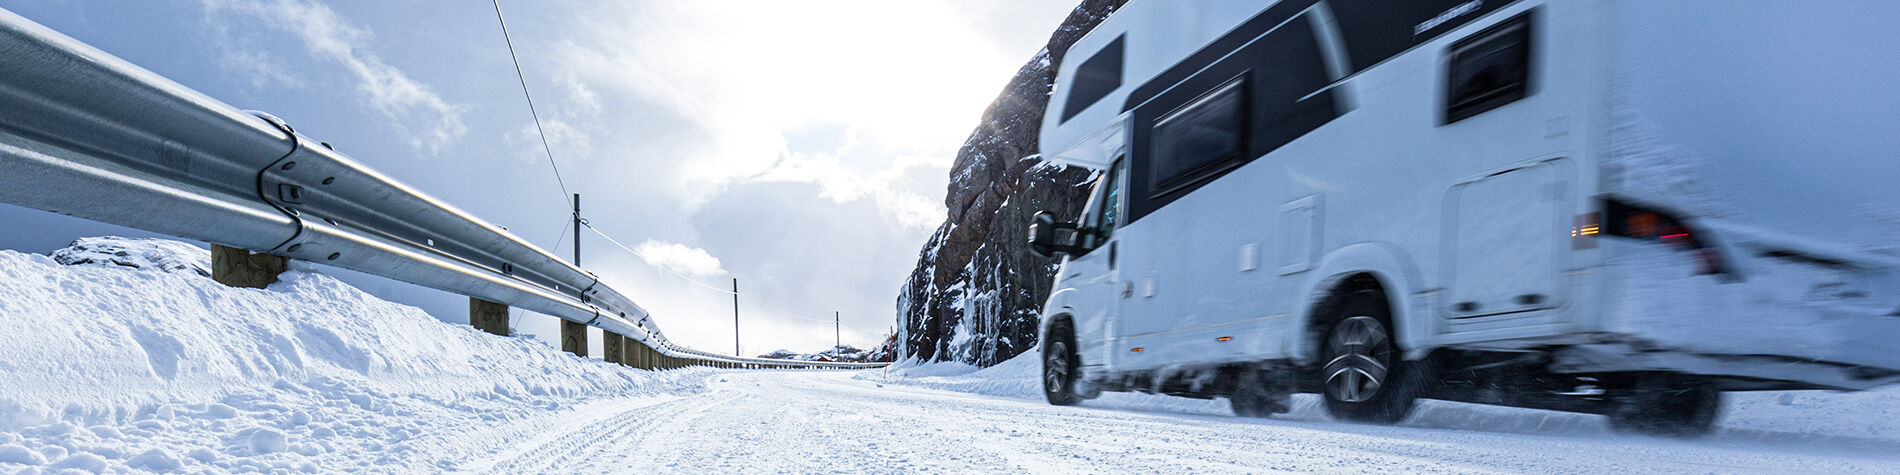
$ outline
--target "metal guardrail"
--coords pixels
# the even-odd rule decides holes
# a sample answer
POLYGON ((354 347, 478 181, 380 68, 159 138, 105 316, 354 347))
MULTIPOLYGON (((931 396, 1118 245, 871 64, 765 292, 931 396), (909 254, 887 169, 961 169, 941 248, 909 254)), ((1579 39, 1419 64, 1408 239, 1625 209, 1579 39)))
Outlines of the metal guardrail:
POLYGON ((356 270, 538 312, 623 335, 670 357, 717 362, 775 366, 874 367, 885 363, 811 362, 725 356, 669 343, 644 308, 590 274, 500 228, 389 177, 297 132, 283 121, 266 114, 243 111, 0 8, 0 201, 114 224, 356 270))

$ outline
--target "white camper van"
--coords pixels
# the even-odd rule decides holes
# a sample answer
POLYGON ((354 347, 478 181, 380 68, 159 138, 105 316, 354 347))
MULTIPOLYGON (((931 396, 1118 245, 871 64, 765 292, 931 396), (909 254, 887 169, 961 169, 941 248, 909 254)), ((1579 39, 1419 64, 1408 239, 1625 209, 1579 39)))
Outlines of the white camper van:
POLYGON ((1046 160, 1101 171, 1083 216, 1038 215, 1029 232, 1036 252, 1066 256, 1043 314, 1044 381, 1049 402, 1068 405, 1108 390, 1229 398, 1240 416, 1284 412, 1292 392, 1320 393, 1334 417, 1371 423, 1400 421, 1418 397, 1605 414, 1620 429, 1691 436, 1710 429, 1724 391, 1807 389, 1858 390, 1900 381, 1900 225, 1900 28, 1900 2, 1814 2, 1446 0, 1133 0, 1067 51, 1039 138, 1046 160))

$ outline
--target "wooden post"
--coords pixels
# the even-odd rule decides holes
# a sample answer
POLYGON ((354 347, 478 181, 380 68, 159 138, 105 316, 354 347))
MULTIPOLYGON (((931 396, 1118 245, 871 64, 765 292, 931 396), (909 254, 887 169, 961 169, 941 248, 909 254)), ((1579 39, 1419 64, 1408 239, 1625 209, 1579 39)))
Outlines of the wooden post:
POLYGON ((508 305, 493 302, 478 298, 469 297, 469 321, 471 326, 495 335, 510 336, 508 305))
POLYGON ((605 362, 616 364, 623 364, 622 357, 623 352, 622 343, 625 339, 617 333, 603 331, 603 358, 605 362))
POLYGON ((623 362, 629 366, 636 368, 645 369, 640 357, 641 353, 641 348, 645 346, 629 337, 623 344, 623 362))
POLYGON ((243 249, 211 244, 211 252, 213 277, 215 281, 233 287, 264 288, 277 281, 277 276, 287 268, 287 258, 268 254, 252 253, 243 249))
POLYGON ((572 353, 583 358, 588 357, 587 334, 587 327, 580 323, 561 320, 561 334, 562 350, 572 353))

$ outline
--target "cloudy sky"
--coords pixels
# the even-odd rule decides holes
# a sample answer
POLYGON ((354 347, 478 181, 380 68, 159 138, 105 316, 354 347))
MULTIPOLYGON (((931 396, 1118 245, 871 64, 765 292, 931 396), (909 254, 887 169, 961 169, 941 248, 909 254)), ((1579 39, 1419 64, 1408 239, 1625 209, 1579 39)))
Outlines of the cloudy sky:
MULTIPOLYGON (((716 352, 732 350, 732 296, 694 282, 725 288, 737 277, 741 290, 741 344, 748 355, 783 348, 813 351, 832 344, 831 313, 842 312, 845 343, 872 346, 893 326, 896 290, 915 262, 919 247, 944 216, 942 201, 948 166, 982 111, 1074 5, 1075 0, 758 1, 501 2, 560 175, 558 181, 530 116, 493 8, 487 1, 326 3, 308 0, 149 2, 0 0, 0 6, 240 108, 272 112, 312 137, 565 256, 572 253, 564 189, 583 195, 584 214, 592 224, 643 258, 592 232, 584 236, 582 263, 650 309, 672 340, 716 352)), ((0 248, 46 253, 81 235, 145 233, 0 204, 0 248)), ((366 290, 424 308, 446 321, 466 321, 466 301, 459 297, 335 269, 366 290)), ((518 330, 548 336, 558 332, 553 319, 530 315, 516 318, 518 330)))

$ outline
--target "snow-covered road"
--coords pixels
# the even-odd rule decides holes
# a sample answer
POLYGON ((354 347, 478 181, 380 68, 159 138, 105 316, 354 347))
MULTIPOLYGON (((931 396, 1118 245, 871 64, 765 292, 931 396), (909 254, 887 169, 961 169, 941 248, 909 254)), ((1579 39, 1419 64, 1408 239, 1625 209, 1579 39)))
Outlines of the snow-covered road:
MULTIPOLYGON (((1840 437, 1766 437, 1756 431, 1730 431, 1702 440, 1682 441, 1575 431, 1560 413, 1549 430, 1509 425, 1493 430, 1422 426, 1389 427, 1347 424, 1307 418, 1257 419, 1118 408, 1114 403, 1057 408, 1035 401, 896 385, 841 372, 730 372, 713 373, 705 391, 692 395, 639 398, 580 407, 539 435, 458 469, 512 473, 622 473, 1049 472, 1072 473, 1179 472, 1560 472, 1784 472, 1871 473, 1900 471, 1900 448, 1884 440, 1840 437)), ((1488 413, 1495 408, 1470 407, 1473 414, 1488 413)), ((1458 408, 1438 408, 1437 418, 1458 408)))
POLYGON ((1714 435, 1689 441, 1616 435, 1596 416, 1427 401, 1397 427, 1332 422, 1312 395, 1295 396, 1293 412, 1268 419, 1234 418, 1223 401, 1112 393, 1075 407, 1049 407, 1040 398, 1035 351, 986 369, 955 363, 901 364, 887 371, 819 372, 690 369, 643 371, 570 355, 534 338, 501 338, 375 298, 307 267, 293 268, 267 289, 231 289, 210 280, 204 249, 176 242, 89 237, 51 256, 0 251, 0 473, 135 472, 238 473, 807 473, 1496 472, 1753 472, 1900 473, 1900 387, 1855 393, 1802 392, 1733 394, 1714 435))

